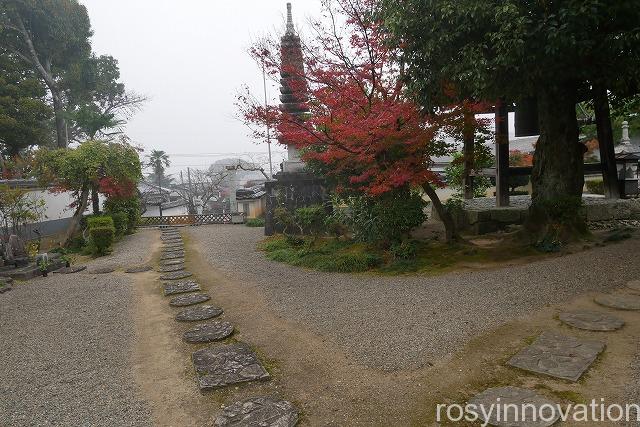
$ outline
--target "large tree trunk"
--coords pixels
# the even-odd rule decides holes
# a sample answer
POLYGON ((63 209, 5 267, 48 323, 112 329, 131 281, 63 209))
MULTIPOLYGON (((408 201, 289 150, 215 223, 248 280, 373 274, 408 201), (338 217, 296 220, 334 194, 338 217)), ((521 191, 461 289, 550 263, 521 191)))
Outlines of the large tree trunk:
POLYGON ((59 94, 58 88, 54 86, 49 86, 50 91, 52 95, 55 118, 55 122, 57 139, 57 148, 65 148, 68 146, 68 142, 66 125, 66 121, 64 117, 64 107, 59 94))
POLYGON ((67 246, 71 240, 77 229, 84 212, 86 210, 88 203, 88 199, 90 191, 88 185, 82 189, 80 196, 79 204, 71 220, 67 229, 63 243, 63 246, 67 246))
POLYGON ((458 235, 455 223, 450 213, 441 202, 435 190, 432 185, 428 183, 424 183, 422 186, 424 192, 430 199, 445 228, 445 239, 448 244, 458 239, 458 235))
POLYGON ((464 169, 463 172, 464 199, 471 199, 474 197, 473 174, 475 167, 475 126, 474 128, 475 118, 473 112, 466 110, 464 113, 463 150, 464 169))
POLYGON ((608 96, 606 88, 601 83, 595 83, 592 89, 596 124, 602 168, 602 173, 605 193, 606 197, 614 199, 620 198, 620 191, 618 183, 613 135, 610 114, 610 110, 608 96))
POLYGON ((100 214, 99 194, 96 188, 92 188, 91 191, 92 206, 93 214, 97 215, 100 214))
POLYGON ((541 135, 536 145, 533 163, 532 180, 533 192, 530 213, 527 223, 527 229, 534 234, 537 240, 551 240, 561 242, 571 238, 584 229, 584 221, 580 218, 579 209, 584 182, 584 160, 585 146, 579 143, 576 110, 576 90, 570 82, 560 82, 557 86, 543 85, 538 92, 539 120, 541 135))

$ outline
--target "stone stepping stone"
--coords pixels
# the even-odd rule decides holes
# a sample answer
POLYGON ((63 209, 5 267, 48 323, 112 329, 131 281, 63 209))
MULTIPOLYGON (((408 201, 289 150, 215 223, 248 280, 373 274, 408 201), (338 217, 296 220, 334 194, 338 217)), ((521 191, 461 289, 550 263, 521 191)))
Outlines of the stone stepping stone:
POLYGON ((163 254, 183 253, 184 253, 184 249, 183 247, 181 248, 173 248, 163 249, 163 254))
POLYGON ((185 267, 183 263, 173 265, 165 266, 160 266, 159 271, 164 273, 169 272, 173 272, 177 271, 184 270, 185 267))
POLYGON ((182 245, 184 242, 180 239, 172 239, 170 240, 165 240, 164 243, 166 245, 173 245, 178 244, 182 245))
POLYGON ((195 344, 212 342, 222 340, 232 335, 234 329, 231 323, 224 321, 213 321, 208 323, 197 326, 187 331, 183 335, 183 340, 186 342, 195 344))
POLYGON ((508 361, 508 365, 535 373, 576 382, 591 365, 599 354, 604 350, 604 344, 598 341, 583 340, 549 331, 546 331, 538 337, 535 342, 521 351, 508 361))
POLYGON ((220 427, 235 427, 248 426, 271 427, 293 427, 297 424, 299 416, 298 411, 292 403, 283 400, 271 397, 257 397, 237 402, 225 408, 215 421, 213 426, 220 427))
POLYGON ((129 268, 125 270, 125 273, 140 273, 150 271, 152 270, 152 267, 148 265, 145 265, 141 266, 136 266, 129 268))
POLYGON ((54 271, 54 273, 69 274, 77 273, 86 270, 87 266, 73 266, 69 267, 64 267, 54 271))
POLYGON ((640 280, 632 280, 626 284, 626 287, 631 290, 636 292, 640 292, 640 280))
POLYGON ((165 296, 175 295, 178 294, 192 292, 200 291, 201 289, 200 285, 193 281, 186 281, 182 282, 166 283, 163 286, 163 291, 165 296))
POLYGON ((182 295, 174 298, 168 303, 172 306, 177 307, 183 307, 198 304, 210 300, 211 298, 208 294, 188 294, 186 295, 182 295))
POLYGON ((163 260, 160 262, 160 266, 164 266, 181 265, 185 264, 183 259, 173 259, 171 260, 163 260))
POLYGON ((170 236, 161 236, 161 240, 164 242, 170 242, 175 241, 182 242, 182 237, 178 235, 172 235, 170 236))
POLYGON ((594 300, 595 302, 603 306, 623 310, 640 310, 640 296, 628 294, 608 294, 597 296, 594 300))
POLYGON ((222 309, 214 306, 208 305, 199 306, 186 309, 178 313, 175 318, 177 321, 186 322, 201 321, 210 319, 218 316, 224 313, 222 309))
POLYGON ((504 387, 490 388, 470 399, 468 403, 474 405, 478 408, 486 408, 485 412, 478 410, 479 420, 494 426, 505 427, 547 427, 556 423, 560 416, 557 404, 530 390, 510 386, 504 387), (497 409, 487 418, 486 414, 490 412, 490 408, 497 408, 500 404, 500 421, 498 416, 497 409), (530 404, 536 407, 534 420, 534 410, 526 407, 526 411, 520 409, 525 404, 530 404))
POLYGON ((179 271, 178 271, 166 273, 161 275, 160 278, 162 280, 177 280, 187 278, 193 275, 191 274, 193 273, 183 270, 179 271))
POLYGON ((95 274, 108 274, 113 272, 116 271, 117 267, 113 266, 107 266, 103 267, 99 267, 91 270, 90 273, 95 274))
POLYGON ((614 331, 621 328, 625 323, 624 321, 614 316, 609 315, 605 313, 593 311, 575 311, 571 312, 559 313, 559 319, 564 323, 575 328, 593 331, 614 331))
POLYGON ((185 246, 181 243, 176 243, 174 244, 164 245, 163 248, 163 250, 178 249, 183 249, 184 247, 185 246))
POLYGON ((161 260, 178 259, 183 259, 185 254, 183 253, 185 252, 175 252, 173 253, 166 253, 161 255, 161 260))
POLYGON ((255 353, 245 344, 238 343, 229 345, 217 345, 212 347, 199 350, 192 354, 192 359, 196 372, 199 386, 201 390, 206 390, 218 388, 234 384, 258 380, 264 380, 270 378, 269 374, 259 361, 255 353))

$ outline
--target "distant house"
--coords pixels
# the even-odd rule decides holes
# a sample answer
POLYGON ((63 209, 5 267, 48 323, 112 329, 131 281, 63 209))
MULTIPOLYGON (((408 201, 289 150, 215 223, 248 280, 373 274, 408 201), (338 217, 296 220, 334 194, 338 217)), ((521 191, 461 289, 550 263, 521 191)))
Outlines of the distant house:
POLYGON ((236 196, 238 211, 240 213, 244 213, 246 218, 256 218, 264 216, 264 212, 266 207, 266 194, 264 185, 259 185, 253 187, 236 190, 236 196))
MULTIPOLYGON (((187 215, 189 214, 188 207, 187 203, 183 200, 176 200, 162 203, 162 216, 170 216, 187 215)), ((142 217, 151 217, 160 216, 159 208, 157 204, 147 204, 146 210, 142 215, 142 217)))

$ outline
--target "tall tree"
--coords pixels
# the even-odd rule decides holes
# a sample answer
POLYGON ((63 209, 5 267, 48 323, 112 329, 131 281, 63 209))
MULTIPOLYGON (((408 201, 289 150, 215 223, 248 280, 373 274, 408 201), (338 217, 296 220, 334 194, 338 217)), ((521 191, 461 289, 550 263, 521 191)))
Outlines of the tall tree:
MULTIPOLYGON (((421 188, 430 199, 445 225, 448 241, 456 237, 453 220, 436 193, 436 187, 444 185, 438 175, 431 170, 432 157, 446 153, 448 149, 441 136, 453 132, 460 132, 465 121, 464 108, 455 105, 431 115, 406 96, 403 63, 397 61, 398 50, 389 46, 386 32, 376 19, 376 3, 370 0, 324 1, 326 20, 314 22, 314 35, 304 49, 304 67, 286 60, 288 46, 284 44, 281 52, 277 41, 264 43, 251 50, 275 78, 281 75, 303 89, 307 85, 309 94, 308 113, 302 117, 275 106, 265 107, 249 95, 241 97, 240 104, 245 119, 256 131, 256 136, 261 137, 265 125, 274 127, 280 141, 293 145, 303 152, 303 159, 322 166, 322 171, 334 181, 338 192, 362 194, 376 198, 395 191, 405 192, 412 188, 421 188)), ((299 103, 306 97, 295 96, 299 103)))
POLYGON ((49 145, 52 140, 52 130, 49 123, 53 113, 46 102, 46 89, 32 70, 12 55, 1 55, 0 60, 0 135, 1 155, 5 158, 13 158, 32 146, 42 146, 49 145))
MULTIPOLYGON (((147 155, 147 159, 146 166, 152 168, 155 181, 158 187, 158 192, 162 195, 162 184, 165 178, 165 169, 170 166, 171 163, 168 155, 165 151, 161 150, 152 150, 150 154, 151 155, 147 155)), ((158 203, 159 211, 160 216, 162 216, 162 196, 161 196, 158 203)))
MULTIPOLYGON (((494 102, 502 97, 518 102, 528 97, 537 98, 541 134, 535 150, 532 181, 533 187, 532 218, 536 218, 540 228, 534 231, 545 233, 548 225, 558 219, 550 218, 548 207, 571 199, 579 202, 583 185, 583 148, 578 142, 577 101, 591 96, 588 89, 593 82, 602 80, 604 73, 623 81, 625 86, 635 79, 640 48, 637 42, 640 1, 606 2, 600 0, 540 1, 507 0, 503 1, 483 0, 466 1, 448 0, 383 0, 385 22, 402 47, 412 88, 422 104, 429 106, 441 104, 443 96, 452 91, 461 96, 494 102), (626 60, 616 62, 621 68, 601 67, 622 53, 626 60), (600 49, 608 44, 616 48, 600 49)), ((560 221, 569 232, 576 225, 574 216, 566 215, 567 221, 560 221)))
POLYGON ((89 18, 85 7, 76 0, 4 0, 0 5, 0 48, 17 56, 33 67, 50 91, 54 112, 58 147, 63 148, 68 145, 68 140, 65 116, 65 100, 61 85, 61 80, 64 74, 74 63, 81 62, 89 56, 91 50, 89 39, 92 34, 89 18))

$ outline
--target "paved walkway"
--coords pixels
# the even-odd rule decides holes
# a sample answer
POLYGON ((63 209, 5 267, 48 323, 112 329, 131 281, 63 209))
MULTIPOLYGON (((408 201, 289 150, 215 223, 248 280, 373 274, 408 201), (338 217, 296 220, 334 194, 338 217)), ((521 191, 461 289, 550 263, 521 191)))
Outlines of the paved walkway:
MULTIPOLYGON (((111 274, 91 274, 87 270, 74 274, 50 274, 48 278, 39 278, 14 286, 13 290, 0 296, 0 426, 152 426, 149 404, 140 398, 133 379, 131 362, 135 343, 135 325, 133 319, 133 278, 123 273, 111 274)), ((125 238, 119 245, 114 255, 89 264, 91 269, 98 265, 118 264, 124 267, 149 259, 151 254, 147 249, 154 237, 149 231, 125 238)))
POLYGON ((605 291, 623 286, 625 282, 640 276, 640 264, 636 262, 640 247, 640 240, 635 239, 577 254, 514 267, 430 277, 411 275, 396 277, 326 273, 296 268, 266 260, 255 245, 262 237, 263 229, 238 226, 203 226, 187 230, 193 240, 205 249, 202 253, 212 265, 237 280, 257 289, 269 299, 271 308, 286 318, 291 318, 330 338, 360 362, 368 366, 387 370, 414 369, 461 349, 471 338, 551 303, 561 303, 589 291, 605 291))

